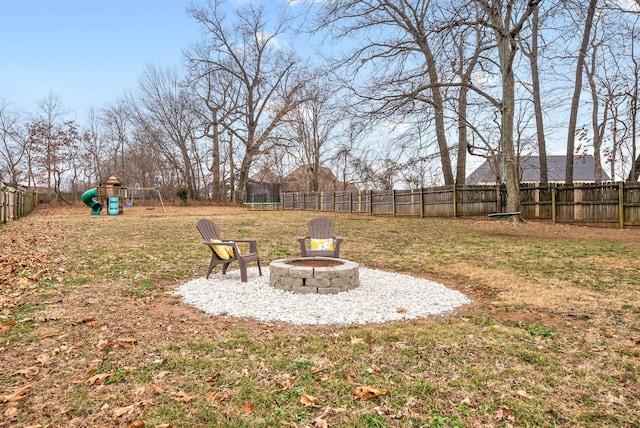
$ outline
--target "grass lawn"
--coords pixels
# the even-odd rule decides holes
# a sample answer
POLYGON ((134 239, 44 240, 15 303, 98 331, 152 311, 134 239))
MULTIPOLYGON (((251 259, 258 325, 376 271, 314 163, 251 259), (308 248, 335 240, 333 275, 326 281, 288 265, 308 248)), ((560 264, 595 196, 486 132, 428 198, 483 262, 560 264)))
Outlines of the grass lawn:
POLYGON ((536 222, 515 224, 498 220, 389 218, 314 212, 252 211, 221 207, 168 207, 166 212, 135 207, 118 216, 92 216, 88 207, 75 209, 39 209, 33 215, 0 227, 0 427, 472 427, 583 426, 640 427, 640 230, 601 229, 536 222), (194 225, 202 217, 215 221, 226 238, 256 237, 264 267, 272 260, 300 254, 295 238, 305 233, 307 220, 320 214, 334 218, 337 233, 345 237, 341 255, 367 267, 417 276, 439 282, 468 296, 474 302, 447 316, 378 325, 309 327, 208 315, 182 303, 172 292, 178 285, 205 274, 209 256, 194 225))

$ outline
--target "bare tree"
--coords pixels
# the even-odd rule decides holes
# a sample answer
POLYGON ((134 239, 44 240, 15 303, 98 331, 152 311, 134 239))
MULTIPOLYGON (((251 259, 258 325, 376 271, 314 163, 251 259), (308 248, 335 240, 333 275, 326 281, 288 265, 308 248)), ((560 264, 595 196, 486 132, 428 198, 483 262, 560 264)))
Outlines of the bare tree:
POLYGON ((434 116, 435 138, 441 163, 444 182, 448 185, 453 184, 454 180, 445 122, 445 102, 436 48, 442 50, 441 36, 437 34, 434 18, 437 14, 436 3, 430 0, 377 0, 364 2, 357 0, 340 0, 326 3, 321 7, 316 29, 325 28, 334 29, 336 38, 356 40, 357 46, 338 64, 351 74, 370 74, 370 84, 361 90, 352 84, 353 90, 369 105, 368 113, 383 120, 396 115, 424 114, 427 110, 434 116))
POLYGON ((565 182, 569 185, 573 185, 574 175, 574 160, 575 142, 579 104, 582 87, 584 68, 589 45, 590 37, 597 5, 597 0, 589 0, 586 17, 583 30, 582 39, 576 63, 576 67, 574 85, 574 91, 572 99, 567 136, 565 182))
MULTIPOLYGON (((603 42, 599 40, 597 34, 597 28, 593 33, 592 39, 590 43, 590 54, 587 61, 585 58, 584 70, 588 83, 591 96, 591 124, 594 164, 594 181, 599 185, 602 181, 602 170, 601 149, 608 120, 609 107, 605 105, 603 112, 603 117, 600 117, 600 89, 597 80, 598 63, 603 59, 599 56, 599 51, 603 42)), ((609 100, 604 102, 609 103, 609 100)))
POLYGON ((529 0, 523 3, 517 0, 476 0, 485 12, 487 19, 487 24, 493 31, 496 42, 502 82, 501 118, 500 129, 500 146, 507 193, 507 211, 515 212, 520 210, 519 181, 517 171, 517 161, 514 148, 515 81, 515 76, 513 66, 521 33, 525 24, 541 0, 529 0))
POLYGON ((129 181, 130 173, 127 168, 125 154, 128 149, 132 124, 132 118, 131 109, 125 99, 118 99, 112 104, 107 106, 101 110, 102 122, 104 126, 105 136, 109 142, 109 149, 113 154, 109 157, 112 161, 109 174, 117 174, 125 183, 129 181))
POLYGON ((72 162, 79 150, 79 144, 80 136, 77 125, 74 121, 66 121, 62 124, 56 123, 48 123, 43 120, 38 120, 29 124, 28 128, 29 136, 29 144, 34 155, 34 159, 36 163, 47 178, 48 190, 53 190, 55 197, 55 201, 61 200, 61 187, 64 174, 72 169, 72 162))
POLYGON ((472 77, 480 60, 481 54, 488 48, 484 28, 480 25, 472 25, 461 27, 457 25, 452 25, 451 38, 456 56, 451 60, 453 71, 458 77, 460 81, 457 103, 457 116, 458 142, 456 176, 456 184, 463 185, 465 182, 467 169, 468 135, 469 122, 468 115, 469 99, 469 91, 473 88, 472 77))
POLYGON ((151 66, 147 66, 143 77, 139 82, 137 95, 134 100, 136 106, 134 118, 140 134, 144 136, 144 141, 152 144, 176 173, 180 181, 179 185, 186 187, 190 198, 199 198, 199 186, 196 180, 196 166, 193 160, 193 154, 198 150, 195 139, 200 121, 196 111, 195 104, 192 94, 187 90, 175 69, 161 69, 151 66))
POLYGON ((634 25, 639 21, 636 19, 633 27, 629 33, 631 41, 630 45, 631 69, 632 80, 630 78, 631 86, 627 92, 629 100, 629 113, 631 125, 631 164, 629 173, 627 177, 627 181, 637 182, 640 176, 640 153, 638 153, 636 132, 637 128, 638 113, 640 101, 639 93, 640 81, 640 63, 636 57, 635 52, 635 43, 638 37, 637 30, 634 25))
POLYGON ((334 167, 337 176, 342 188, 337 190, 347 190, 347 187, 354 184, 359 181, 356 168, 354 168, 357 159, 361 158, 361 145, 364 132, 362 125, 353 120, 349 120, 349 124, 345 126, 344 131, 339 138, 338 144, 329 160, 334 167))
POLYGON ((112 167, 108 163, 108 156, 111 151, 107 145, 103 120, 95 109, 91 108, 87 113, 85 129, 83 133, 81 157, 82 155, 85 167, 84 172, 85 187, 95 186, 108 176, 107 171, 112 167))
MULTIPOLYGON (((233 165, 232 159, 222 157, 222 153, 233 153, 233 150, 225 150, 221 145, 224 138, 225 130, 220 124, 226 124, 230 128, 229 119, 230 110, 220 106, 238 105, 238 92, 233 82, 218 73, 210 73, 207 63, 191 61, 189 74, 190 86, 194 91, 203 107, 197 111, 200 112, 203 124, 204 136, 211 140, 211 162, 203 159, 202 163, 210 165, 209 169, 211 173, 211 196, 214 201, 219 201, 225 199, 223 169, 224 164, 233 165)), ((234 171, 230 171, 231 176, 234 171)))
POLYGON ((25 174, 26 139, 20 115, 17 111, 10 110, 8 104, 0 99, 0 181, 7 181, 13 185, 17 185, 25 174))
MULTIPOLYGON (((39 110, 37 117, 28 125, 29 131, 28 148, 29 152, 34 154, 33 158, 38 167, 45 172, 46 179, 47 197, 49 202, 51 202, 51 198, 54 164, 60 160, 58 152, 61 148, 55 140, 55 134, 60 131, 60 126, 59 122, 62 118, 64 114, 62 100, 59 96, 49 93, 48 96, 37 102, 39 110)), ((56 199, 58 194, 56 191, 56 199)))
POLYGON ((287 115, 287 123, 284 129, 285 133, 282 137, 293 139, 290 150, 298 161, 299 165, 307 169, 310 178, 308 191, 320 191, 320 177, 321 167, 337 141, 335 133, 345 119, 344 109, 338 105, 336 84, 327 75, 321 76, 319 75, 301 91, 301 97, 304 101, 287 115))
POLYGON ((538 154, 539 158, 540 184, 544 186, 548 183, 548 171, 547 154, 544 121, 542 106, 539 59, 540 55, 539 44, 540 36, 540 9, 538 4, 533 11, 531 18, 531 29, 530 46, 523 42, 523 53, 529 60, 531 72, 531 92, 532 96, 536 122, 538 154))
POLYGON ((268 151, 274 137, 274 130, 282 124, 287 114, 300 103, 299 93, 304 86, 304 79, 298 69, 300 61, 291 48, 278 46, 278 38, 285 30, 285 22, 280 22, 268 28, 264 7, 251 4, 236 10, 232 19, 224 15, 221 0, 210 0, 205 7, 193 7, 188 10, 190 14, 206 32, 205 38, 186 55, 191 69, 199 70, 203 75, 212 74, 234 93, 232 97, 223 98, 214 92, 210 94, 209 104, 216 107, 219 116, 227 118, 224 123, 217 122, 222 128, 233 133, 233 140, 242 144, 244 151, 238 174, 238 190, 244 191, 254 159, 262 153, 268 151))

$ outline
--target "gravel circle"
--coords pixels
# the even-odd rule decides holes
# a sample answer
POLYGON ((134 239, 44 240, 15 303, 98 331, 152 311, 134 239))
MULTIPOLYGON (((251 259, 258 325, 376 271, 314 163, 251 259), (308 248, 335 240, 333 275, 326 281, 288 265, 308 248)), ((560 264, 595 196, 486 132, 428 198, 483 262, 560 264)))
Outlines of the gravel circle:
POLYGON ((248 268, 248 283, 241 283, 239 270, 230 270, 227 274, 213 273, 208 280, 203 277, 184 283, 176 289, 175 294, 182 297, 183 302, 210 314, 252 318, 259 321, 268 322, 278 321, 299 325, 345 325, 377 323, 423 318, 446 313, 471 302, 465 295, 435 282, 406 275, 359 267, 360 286, 352 290, 332 295, 310 294, 297 294, 274 288, 269 285, 269 267, 262 268, 263 276, 259 276, 257 267, 248 268))

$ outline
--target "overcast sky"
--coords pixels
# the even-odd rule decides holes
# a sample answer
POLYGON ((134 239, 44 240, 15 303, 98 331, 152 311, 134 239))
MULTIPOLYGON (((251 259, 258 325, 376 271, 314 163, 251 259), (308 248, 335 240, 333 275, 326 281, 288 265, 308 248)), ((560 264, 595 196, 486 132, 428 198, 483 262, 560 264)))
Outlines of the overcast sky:
POLYGON ((134 87, 146 64, 168 66, 181 65, 182 51, 198 40, 198 27, 195 21, 187 15, 186 10, 192 0, 0 0, 0 97, 12 107, 29 112, 37 111, 36 102, 51 94, 61 97, 65 110, 75 113, 75 119, 82 120, 90 106, 101 108, 134 87))

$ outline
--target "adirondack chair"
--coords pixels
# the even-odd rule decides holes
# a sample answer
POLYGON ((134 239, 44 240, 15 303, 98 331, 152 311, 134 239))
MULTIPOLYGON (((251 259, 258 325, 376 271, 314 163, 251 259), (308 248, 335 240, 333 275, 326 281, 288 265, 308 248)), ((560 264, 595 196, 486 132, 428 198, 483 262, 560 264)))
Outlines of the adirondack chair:
POLYGON ((206 277, 208 279, 213 268, 218 265, 222 265, 222 273, 225 274, 230 263, 237 260, 240 268, 242 282, 247 282, 247 263, 256 261, 258 266, 260 277, 262 274, 261 266, 257 248, 257 244, 256 240, 250 239, 232 239, 222 240, 215 224, 209 220, 205 219, 200 219, 196 225, 198 230, 204 239, 203 244, 207 246, 211 251, 211 258, 206 277), (246 254, 241 254, 237 244, 240 243, 249 243, 249 252, 246 254))
POLYGON ((308 222, 309 234, 298 238, 300 244, 302 257, 327 257, 340 258, 340 246, 343 240, 342 236, 334 236, 333 231, 334 227, 334 223, 331 219, 325 218, 314 218, 308 222))

